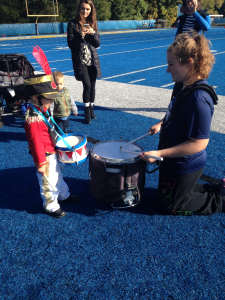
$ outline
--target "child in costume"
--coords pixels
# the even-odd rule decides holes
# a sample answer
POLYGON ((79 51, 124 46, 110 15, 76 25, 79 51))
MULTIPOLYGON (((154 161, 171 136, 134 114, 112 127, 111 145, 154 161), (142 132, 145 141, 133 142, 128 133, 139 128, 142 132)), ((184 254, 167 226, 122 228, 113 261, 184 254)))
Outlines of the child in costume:
POLYGON ((59 201, 72 201, 76 202, 80 200, 78 196, 74 196, 69 193, 69 189, 63 178, 60 166, 55 149, 55 141, 54 131, 49 129, 40 113, 46 117, 46 119, 50 120, 49 115, 46 113, 54 98, 62 97, 58 92, 52 75, 36 75, 25 79, 24 81, 26 93, 30 97, 31 101, 26 117, 25 126, 25 130, 33 160, 37 169, 37 175, 40 188, 41 197, 43 200, 43 206, 47 214, 53 217, 58 218, 65 216, 66 212, 60 208, 59 201))
POLYGON ((69 92, 64 86, 64 74, 59 71, 55 71, 53 74, 54 80, 56 84, 57 88, 57 90, 60 94, 60 97, 55 98, 53 103, 51 104, 50 108, 51 112, 53 112, 54 119, 57 124, 62 130, 63 132, 68 133, 69 121, 69 117, 72 110, 72 112, 76 117, 78 113, 78 110, 73 98, 72 97, 69 92))

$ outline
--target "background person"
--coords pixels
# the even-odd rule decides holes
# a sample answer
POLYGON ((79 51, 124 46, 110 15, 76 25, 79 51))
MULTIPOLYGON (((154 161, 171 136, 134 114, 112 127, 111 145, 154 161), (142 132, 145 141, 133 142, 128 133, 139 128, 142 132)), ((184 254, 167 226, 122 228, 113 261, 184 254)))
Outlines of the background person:
POLYGON ((100 46, 100 39, 98 30, 97 25, 96 13, 94 5, 91 0, 81 0, 78 5, 76 16, 73 20, 69 21, 67 29, 67 42, 70 49, 71 49, 73 66, 75 77, 78 81, 82 81, 83 85, 83 98, 85 117, 85 121, 87 124, 91 123, 91 119, 97 119, 94 110, 95 93, 96 77, 101 78, 101 72, 100 63, 98 55, 96 48, 100 46), (88 23, 87 27, 83 26, 88 23))
POLYGON ((72 110, 72 112, 76 117, 78 113, 78 110, 73 98, 72 97, 69 92, 69 90, 64 87, 64 77, 63 73, 59 71, 55 71, 53 74, 54 80, 56 84, 57 88, 57 90, 61 96, 54 99, 54 102, 51 104, 50 109, 56 123, 62 130, 63 132, 68 133, 69 121, 69 117, 72 110))
POLYGON ((196 183, 203 171, 206 161, 206 148, 209 142, 211 121, 214 110, 213 100, 209 93, 200 89, 193 91, 185 98, 178 102, 179 96, 183 94, 191 87, 204 83, 205 84, 214 62, 214 58, 209 48, 208 42, 204 36, 198 35, 193 37, 188 34, 179 34, 173 43, 167 50, 167 57, 168 65, 167 72, 171 74, 173 81, 179 83, 180 88, 174 96, 171 101, 164 119, 150 128, 151 135, 155 134, 161 130, 160 134, 161 136, 159 150, 155 151, 144 152, 140 157, 151 164, 154 160, 145 156, 148 155, 163 157, 164 159, 160 165, 158 192, 158 201, 162 210, 168 214, 176 214, 187 215, 198 214, 207 215, 221 212, 223 208, 225 197, 219 196, 219 186, 214 186, 196 183))
POLYGON ((181 33, 189 32, 190 30, 194 30, 199 33, 201 33, 203 29, 205 32, 211 28, 211 24, 210 17, 206 10, 202 10, 201 8, 202 4, 202 0, 184 0, 183 3, 183 7, 188 7, 192 8, 190 13, 185 13, 178 18, 179 20, 176 36, 181 33))

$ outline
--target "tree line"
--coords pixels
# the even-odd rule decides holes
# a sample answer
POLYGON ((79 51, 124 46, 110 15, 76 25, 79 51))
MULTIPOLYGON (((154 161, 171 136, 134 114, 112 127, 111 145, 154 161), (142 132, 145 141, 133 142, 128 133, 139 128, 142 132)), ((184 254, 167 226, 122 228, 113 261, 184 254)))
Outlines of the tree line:
MULTIPOLYGON (((182 3, 182 0, 93 0, 96 8, 98 21, 115 20, 141 20, 166 19, 170 26, 176 19, 178 6, 177 5, 182 3)), ((29 23, 35 23, 37 18, 33 17, 27 17, 26 4, 25 0, 0 0, 0 24, 29 23)), ((28 11, 30 15, 54 15, 56 12, 56 0, 26 0, 28 5, 28 11)), ((58 0, 59 15, 56 19, 57 22, 66 22, 75 17, 77 4, 78 4, 79 0, 58 0)), ((203 9, 207 9, 210 14, 225 14, 225 0, 202 0, 203 9)), ((54 22, 56 17, 39 17, 37 22, 54 22)))

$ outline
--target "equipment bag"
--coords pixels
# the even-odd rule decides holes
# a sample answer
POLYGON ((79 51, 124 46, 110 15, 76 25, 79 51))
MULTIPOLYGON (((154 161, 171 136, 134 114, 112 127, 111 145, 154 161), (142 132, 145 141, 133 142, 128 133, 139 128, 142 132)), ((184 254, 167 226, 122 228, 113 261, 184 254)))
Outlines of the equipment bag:
POLYGON ((30 76, 34 74, 34 69, 30 62, 27 59, 27 57, 21 54, 0 54, 0 87, 13 87, 21 85, 25 84, 24 83, 23 79, 30 76))

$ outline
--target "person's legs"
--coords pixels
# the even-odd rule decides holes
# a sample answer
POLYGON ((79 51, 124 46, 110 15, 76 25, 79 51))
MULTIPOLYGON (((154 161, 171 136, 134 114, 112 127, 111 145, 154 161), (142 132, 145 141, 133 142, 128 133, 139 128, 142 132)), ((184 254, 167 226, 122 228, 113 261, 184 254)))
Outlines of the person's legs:
POLYGON ((89 67, 88 68, 88 72, 90 80, 91 85, 90 96, 90 109, 91 119, 96 119, 97 117, 94 112, 94 108, 95 94, 96 78, 97 73, 96 69, 93 65, 89 67))
MULTIPOLYGON (((60 128, 64 133, 64 127, 63 123, 64 121, 59 118, 55 117, 54 118, 54 119, 56 123, 60 128)), ((55 128, 58 133, 60 133, 58 128, 57 127, 56 125, 55 128)))
POLYGON ((95 99, 95 94, 96 78, 97 72, 95 67, 93 65, 88 67, 88 72, 91 86, 90 91, 90 103, 94 103, 95 99))
POLYGON ((67 130, 69 126, 69 115, 67 119, 63 121, 63 131, 66 133, 68 133, 68 130, 67 130))
POLYGON ((88 125, 89 124, 91 123, 90 108, 90 98, 91 88, 91 84, 88 71, 88 67, 84 65, 82 65, 82 74, 83 92, 83 101, 84 105, 85 121, 88 125))
POLYGON ((91 83, 89 75, 88 67, 86 65, 82 65, 82 75, 83 91, 83 103, 87 103, 86 104, 90 103, 91 86, 91 83))
POLYGON ((50 185, 47 180, 47 179, 38 172, 37 173, 38 181, 39 181, 41 197, 43 200, 43 206, 46 211, 51 213, 56 211, 61 208, 58 202, 58 198, 60 199, 59 200, 68 198, 70 196, 69 189, 66 183, 64 182, 60 166, 57 158, 57 154, 53 154, 46 157, 47 162, 45 172, 45 174, 48 179, 50 183, 50 185), (52 188, 52 186, 55 190, 54 192, 52 188))
POLYGON ((199 170, 190 174, 183 175, 170 173, 160 170, 159 182, 158 191, 158 199, 161 209, 165 212, 171 214, 189 215, 198 214, 207 215, 217 213, 222 211, 222 198, 212 186, 208 185, 202 185, 197 183, 197 181, 203 172, 203 168, 199 170))

